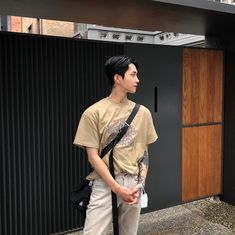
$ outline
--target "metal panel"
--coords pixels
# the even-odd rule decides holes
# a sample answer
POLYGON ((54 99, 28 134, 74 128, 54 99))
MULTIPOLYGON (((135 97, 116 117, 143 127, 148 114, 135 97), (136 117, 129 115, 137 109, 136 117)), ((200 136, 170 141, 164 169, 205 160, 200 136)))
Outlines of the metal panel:
POLYGON ((0 24, 1 28, 0 31, 8 31, 8 16, 5 16, 1 15, 0 18, 0 24))
POLYGON ((234 127, 235 120, 235 92, 234 94, 235 86, 235 82, 234 78, 235 74, 235 68, 234 64, 235 60, 235 51, 231 46, 231 51, 226 50, 225 57, 225 73, 224 96, 224 135, 223 158, 223 191, 222 200, 235 206, 235 173, 234 169, 235 163, 234 151, 235 141, 235 125, 234 127))
POLYGON ((108 82, 104 76, 103 67, 105 60, 112 55, 123 53, 123 44, 118 44, 68 39, 17 34, 0 33, 0 131, 1 135, 0 148, 0 187, 1 191, 0 212, 0 233, 10 235, 42 235, 62 232, 82 226, 81 218, 69 203, 69 193, 83 178, 88 171, 87 162, 84 152, 73 146, 72 143, 80 116, 86 107, 108 94, 109 90, 108 82))
POLYGON ((127 44, 125 47, 125 53, 137 59, 140 65, 139 77, 140 81, 137 92, 132 98, 137 102, 145 105, 150 109, 156 128, 159 138, 156 143, 150 146, 150 165, 146 188, 149 193, 149 208, 142 211, 146 212, 168 207, 175 205, 181 204, 182 178, 182 152, 181 148, 182 142, 182 128, 181 113, 182 91, 182 48, 178 47, 151 45, 127 44))

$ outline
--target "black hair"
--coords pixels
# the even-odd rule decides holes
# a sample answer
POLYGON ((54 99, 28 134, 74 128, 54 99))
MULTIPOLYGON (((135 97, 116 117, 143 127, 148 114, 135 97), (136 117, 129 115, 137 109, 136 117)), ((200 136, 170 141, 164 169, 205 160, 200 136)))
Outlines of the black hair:
POLYGON ((134 59, 130 57, 124 55, 120 55, 118 56, 114 56, 108 59, 105 63, 105 72, 109 80, 111 87, 114 85, 114 75, 117 74, 121 76, 122 76, 123 79, 124 77, 125 72, 129 69, 129 64, 134 64, 138 70, 139 67, 137 61, 134 59))

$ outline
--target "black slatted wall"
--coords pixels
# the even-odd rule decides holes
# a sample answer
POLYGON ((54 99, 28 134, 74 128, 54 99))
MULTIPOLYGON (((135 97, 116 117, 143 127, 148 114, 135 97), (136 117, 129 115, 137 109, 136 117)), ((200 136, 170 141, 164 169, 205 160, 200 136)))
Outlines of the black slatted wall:
POLYGON ((72 145, 78 122, 82 111, 91 104, 109 94, 108 82, 104 75, 103 65, 106 59, 115 54, 123 54, 123 44, 118 44, 79 40, 6 33, 0 33, 0 131, 1 135, 0 146, 0 188, 1 192, 0 211, 0 234, 5 235, 42 235, 59 233, 63 231, 67 231, 81 226, 83 221, 69 203, 69 194, 72 188, 79 183, 88 171, 84 152, 72 145))

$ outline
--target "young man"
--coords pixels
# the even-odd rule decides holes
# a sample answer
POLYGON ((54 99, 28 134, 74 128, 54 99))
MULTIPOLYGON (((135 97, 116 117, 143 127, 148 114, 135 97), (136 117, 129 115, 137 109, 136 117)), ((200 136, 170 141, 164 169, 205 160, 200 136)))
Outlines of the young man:
POLYGON ((91 196, 87 211, 83 234, 86 235, 105 235, 108 227, 112 220, 112 211, 111 190, 117 195, 117 199, 119 220, 119 233, 122 235, 133 235, 137 234, 140 211, 140 192, 145 183, 148 167, 148 145, 156 141, 157 137, 152 120, 150 111, 145 107, 141 105, 127 132, 114 148, 113 154, 115 175, 115 180, 111 175, 109 171, 109 153, 102 160, 99 156, 103 148, 114 138, 129 116, 135 104, 127 98, 127 93, 135 93, 139 84, 138 73, 138 65, 136 61, 129 57, 125 56, 115 56, 108 59, 105 64, 105 71, 112 88, 111 94, 107 97, 89 107, 83 114, 80 121, 75 138, 74 144, 86 149, 89 161, 94 170, 87 178, 93 181, 91 196))

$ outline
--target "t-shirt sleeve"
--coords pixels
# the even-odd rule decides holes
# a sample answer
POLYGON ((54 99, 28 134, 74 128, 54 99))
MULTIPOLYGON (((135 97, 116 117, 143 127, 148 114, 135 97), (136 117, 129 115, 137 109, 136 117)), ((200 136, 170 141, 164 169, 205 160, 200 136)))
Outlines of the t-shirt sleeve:
POLYGON ((75 137, 73 144, 78 145, 78 146, 83 148, 85 147, 89 147, 99 149, 99 143, 100 141, 98 129, 98 124, 97 119, 94 114, 84 112, 80 120, 75 137))
POLYGON ((155 129, 152 118, 150 111, 148 111, 147 127, 147 144, 150 144, 156 141, 158 137, 158 136, 155 129))

